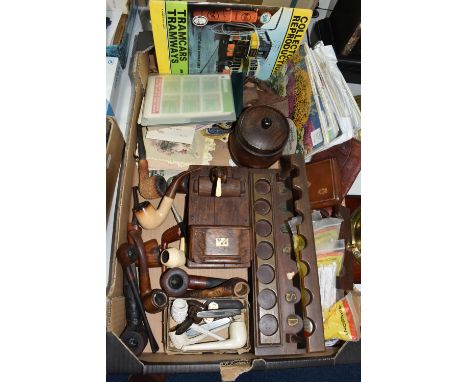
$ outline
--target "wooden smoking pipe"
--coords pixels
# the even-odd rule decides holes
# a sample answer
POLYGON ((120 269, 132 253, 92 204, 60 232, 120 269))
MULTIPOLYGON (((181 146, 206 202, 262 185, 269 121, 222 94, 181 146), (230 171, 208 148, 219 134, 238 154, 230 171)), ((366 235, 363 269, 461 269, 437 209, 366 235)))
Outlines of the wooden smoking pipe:
MULTIPOLYGON (((155 199, 163 197, 168 184, 162 175, 157 175, 149 176, 149 169, 148 162, 146 158, 146 150, 144 145, 143 132, 143 128, 141 125, 137 125, 137 136, 138 154, 139 158, 138 162, 139 184, 138 188, 141 196, 146 199, 155 199)), ((186 194, 188 189, 188 179, 182 179, 177 186, 177 192, 186 194)))
POLYGON ((161 238, 160 257, 160 261, 163 266, 170 268, 179 267, 185 264, 186 260, 185 247, 185 238, 182 232, 181 225, 179 224, 168 229, 162 234, 161 238), (178 240, 180 240, 179 248, 169 248, 168 244, 178 240))
MULTIPOLYGON (((151 239, 145 242, 144 241, 145 254, 148 263, 148 267, 161 267, 160 256, 160 248, 157 239, 151 239)), ((136 231, 141 235, 142 230, 137 221, 135 214, 133 213, 132 221, 127 225, 127 232, 136 231)), ((138 187, 133 187, 134 209, 139 205, 138 196, 138 187)), ((136 245, 131 235, 127 234, 127 241, 132 245, 136 245)), ((138 258, 136 264, 139 265, 138 258)))
POLYGON ((185 320, 177 326, 176 331, 176 335, 180 335, 186 332, 190 328, 193 323, 200 324, 204 318, 196 317, 198 312, 206 309, 205 304, 195 300, 188 300, 187 302, 188 308, 187 312, 187 316, 185 320))
POLYGON ((186 261, 185 246, 185 239, 183 236, 180 240, 179 248, 175 248, 173 247, 165 249, 161 251, 160 261, 162 265, 168 268, 172 268, 179 267, 185 265, 186 261))
MULTIPOLYGON (((212 301, 208 300, 203 303, 196 300, 186 300, 188 307, 187 314, 187 318, 181 323, 176 327, 175 332, 178 335, 185 333, 190 327, 193 323, 199 324, 204 319, 198 316, 198 313, 209 309, 209 306, 212 301)), ((232 309, 232 310, 245 308, 242 302, 238 300, 227 299, 225 300, 213 300, 216 304, 216 308, 213 310, 224 309, 232 309)))
POLYGON ((161 236, 161 243, 160 247, 161 251, 168 248, 168 244, 172 243, 181 239, 183 236, 182 229, 181 231, 180 225, 175 225, 164 231, 164 232, 161 236))
MULTIPOLYGON (((125 299, 125 309, 127 325, 120 336, 121 339, 132 352, 137 356, 142 353, 148 342, 148 337, 138 309, 137 304, 127 277, 124 277, 123 284, 123 292, 125 299)), ((133 263, 130 267, 134 279, 136 280, 136 270, 133 263)))
POLYGON ((184 298, 204 298, 227 297, 235 297, 242 298, 247 296, 250 292, 250 288, 246 280, 239 278, 232 278, 225 281, 219 285, 215 287, 199 290, 187 290, 183 295, 184 298))
POLYGON ((240 349, 240 348, 244 347, 247 341, 247 330, 245 322, 243 321, 235 321, 230 324, 229 329, 229 339, 219 341, 215 341, 199 343, 187 345, 182 346, 181 350, 185 352, 196 351, 209 351, 230 350, 240 349))
POLYGON ((138 251, 136 247, 128 244, 129 243, 124 243, 117 250, 116 256, 123 269, 125 278, 126 278, 133 294, 136 304, 146 329, 146 333, 153 353, 155 353, 160 349, 153 334, 145 313, 145 309, 139 293, 136 278, 131 268, 138 256, 138 251))
POLYGON ((145 229, 153 229, 159 227, 167 217, 172 206, 177 190, 178 185, 193 171, 193 169, 182 172, 175 177, 169 186, 157 209, 149 202, 147 201, 140 203, 133 210, 140 226, 145 229))
MULTIPOLYGON (((182 234, 182 236, 187 237, 186 228, 183 222, 183 219, 175 207, 172 203, 171 207, 174 217, 181 230, 182 234)), ((166 181, 163 177, 164 182, 162 182, 159 186, 158 191, 161 195, 165 195, 168 186, 166 181)), ((180 185, 176 187, 176 193, 180 193, 179 188, 181 187, 179 187, 182 183, 186 183, 187 184, 183 187, 188 187, 188 183, 189 177, 187 176, 188 177, 183 177, 179 184, 180 185)), ((188 193, 185 190, 184 193, 188 193)))
POLYGON ((137 249, 139 264, 139 282, 140 294, 145 310, 150 313, 157 313, 163 310, 168 303, 168 299, 166 293, 160 289, 151 289, 150 277, 145 254, 145 250, 142 238, 141 237, 141 233, 136 231, 131 231, 127 233, 132 239, 137 249))
POLYGON ((137 136, 138 154, 139 158, 138 162, 139 184, 138 188, 141 196, 146 199, 156 199, 164 196, 157 191, 162 187, 164 187, 165 179, 160 175, 149 176, 149 171, 148 162, 146 158, 146 150, 144 145, 143 134, 143 128, 141 125, 137 125, 137 136))
POLYGON ((169 269, 161 275, 160 283, 161 287, 165 290, 168 296, 173 297, 179 297, 184 295, 188 289, 202 289, 215 287, 226 281, 226 279, 215 278, 209 277, 189 275, 183 270, 179 268, 172 268, 169 269))
MULTIPOLYGON (((148 241, 144 243, 145 251, 145 255, 148 268, 162 267, 164 265, 169 266, 165 263, 167 263, 172 252, 178 251, 182 251, 184 258, 185 256, 185 248, 180 249, 185 246, 183 242, 179 248, 169 248, 167 244, 183 239, 182 232, 179 225, 175 225, 169 228, 162 234, 161 239, 161 244, 159 247, 155 239, 148 241), (161 257, 163 253, 165 253, 164 258, 165 258, 164 262, 161 261, 161 257)), ((139 262, 137 259, 136 265, 139 266, 139 262)), ((131 224, 128 225, 131 227, 131 224)), ((183 264, 179 264, 179 266, 183 264)), ((179 254, 176 255, 180 256, 179 254)))

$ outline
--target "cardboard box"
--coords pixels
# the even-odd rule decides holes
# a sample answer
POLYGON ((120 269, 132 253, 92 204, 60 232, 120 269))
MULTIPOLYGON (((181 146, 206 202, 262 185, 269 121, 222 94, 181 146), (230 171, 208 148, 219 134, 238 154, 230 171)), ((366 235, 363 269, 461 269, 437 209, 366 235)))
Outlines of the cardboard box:
POLYGON ((110 45, 106 45, 106 57, 118 57, 122 68, 126 67, 130 42, 131 37, 135 21, 137 12, 137 5, 136 0, 131 0, 130 8, 128 14, 122 14, 124 25, 118 26, 119 30, 115 32, 119 37, 110 45))
POLYGON ((116 186, 125 146, 125 143, 121 131, 114 118, 110 117, 106 117, 106 222, 108 220, 114 193, 116 186))
MULTIPOLYGON (((341 343, 336 346, 327 348, 325 352, 301 355, 267 356, 256 356, 251 352, 240 354, 194 354, 188 355, 164 354, 162 340, 163 336, 162 313, 147 315, 154 334, 160 345, 160 352, 152 355, 148 346, 140 357, 136 357, 122 342, 119 337, 126 325, 124 299, 122 291, 123 272, 115 256, 116 249, 127 240, 127 223, 131 218, 132 195, 131 187, 139 182, 134 154, 136 147, 136 126, 149 72, 150 52, 154 55, 151 32, 144 32, 139 35, 136 47, 142 50, 136 51, 131 69, 133 84, 133 102, 129 124, 129 134, 122 167, 113 244, 106 304, 107 312, 106 333, 107 355, 107 373, 133 373, 138 374, 198 372, 220 372, 223 380, 233 380, 239 375, 250 370, 260 370, 331 365, 339 363, 353 363, 360 362, 360 343, 341 343)), ((212 271, 217 273, 208 274, 207 269, 190 269, 190 273, 210 275, 217 277, 223 277, 220 272, 227 272, 228 277, 239 276, 233 272, 248 272, 244 269, 217 269, 212 271)), ((158 288, 160 269, 154 267, 150 272, 152 288, 158 288)), ((162 231, 176 223, 171 215, 158 230, 162 231)), ((175 201, 177 208, 182 211, 184 195, 177 195, 175 201)), ((143 241, 153 237, 154 232, 143 230, 143 241)))
POLYGON ((121 66, 119 64, 119 59, 116 57, 106 57, 106 115, 112 116, 116 115, 114 111, 116 106, 122 70, 121 66))

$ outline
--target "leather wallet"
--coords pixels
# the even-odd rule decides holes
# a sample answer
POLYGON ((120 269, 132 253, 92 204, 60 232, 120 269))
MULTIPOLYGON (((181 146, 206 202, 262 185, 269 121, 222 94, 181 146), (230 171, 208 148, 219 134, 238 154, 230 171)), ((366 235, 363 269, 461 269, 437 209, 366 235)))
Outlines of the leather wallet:
POLYGON ((361 169, 361 143, 357 139, 353 138, 352 139, 313 155, 312 159, 310 163, 314 163, 319 162, 325 159, 334 158, 336 159, 341 173, 341 187, 340 196, 342 200, 345 197, 352 186, 361 169))
POLYGON ((337 160, 334 157, 317 162, 306 164, 306 171, 308 183, 308 192, 311 209, 317 209, 339 205, 341 201, 341 175, 337 160))

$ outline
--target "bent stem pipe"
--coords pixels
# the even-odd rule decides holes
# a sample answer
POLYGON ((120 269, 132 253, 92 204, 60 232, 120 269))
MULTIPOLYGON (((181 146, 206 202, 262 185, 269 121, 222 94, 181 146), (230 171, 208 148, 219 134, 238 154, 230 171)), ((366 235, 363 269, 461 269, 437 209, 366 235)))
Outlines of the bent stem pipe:
POLYGON ((144 145, 143 134, 143 128, 141 125, 137 125, 137 136, 138 154, 139 158, 138 162, 139 184, 138 188, 141 196, 146 199, 156 199, 161 197, 164 195, 164 191, 160 192, 161 189, 165 187, 166 182, 164 178, 160 175, 149 176, 148 162, 146 159, 146 150, 144 145))
MULTIPOLYGON (((160 259, 160 247, 158 241, 155 239, 151 239, 143 243, 145 256, 146 258, 148 268, 161 267, 162 265, 160 259)), ((130 232, 134 232, 136 234, 141 236, 141 229, 138 225, 134 225, 132 222, 128 224, 127 238, 128 242, 132 245, 136 245, 130 232)), ((139 266, 139 259, 136 260, 136 265, 139 266)))
MULTIPOLYGON (((183 333, 179 335, 174 331, 169 333, 170 340, 175 348, 180 350, 184 346, 198 343, 206 338, 208 336, 205 334, 201 334, 195 330, 192 331, 198 333, 194 336, 189 336, 188 331, 183 333)), ((230 319, 229 321, 217 323, 213 329, 208 329, 211 333, 215 333, 224 329, 230 326, 230 319)), ((213 326, 213 324, 205 324, 200 327, 206 327, 209 325, 213 326)))
POLYGON ((178 249, 176 248, 168 248, 162 251, 160 258, 162 264, 168 268, 172 268, 179 267, 184 265, 186 261, 185 248, 185 239, 183 236, 180 240, 180 244, 178 249))
MULTIPOLYGON (((168 184, 164 177, 162 177, 162 181, 158 182, 156 185, 157 191, 161 196, 165 195, 165 194, 167 190, 168 184)), ((181 229, 183 229, 183 220, 181 216, 175 207, 172 203, 171 210, 178 225, 180 225, 181 229)), ((178 186, 177 185, 176 193, 188 193, 183 188, 181 191, 181 185, 185 183, 188 183, 188 177, 184 177, 184 179, 180 182, 178 186)), ((183 235, 185 236, 185 232, 183 235)))
POLYGON ((246 325, 244 321, 233 321, 229 327, 229 339, 221 341, 208 342, 182 346, 182 351, 206 351, 229 350, 233 350, 242 348, 246 344, 247 340, 247 332, 246 325))
MULTIPOLYGON (((137 356, 142 353, 148 342, 148 338, 145 327, 137 307, 137 303, 131 287, 127 277, 124 277, 123 282, 123 292, 125 299, 125 308, 127 325, 120 336, 121 339, 128 348, 137 356)), ((130 269, 136 280, 136 271, 134 265, 130 265, 130 269)))
MULTIPOLYGON (((154 238, 144 242, 145 255, 147 259, 148 267, 161 267, 160 256, 160 249, 158 241, 154 238)), ((133 213, 132 221, 127 224, 127 241, 132 245, 136 245, 131 235, 130 236, 128 232, 135 231, 141 236, 142 230, 137 221, 135 214, 133 213)), ((133 187, 134 209, 139 205, 138 196, 138 187, 133 187)), ((136 264, 138 267, 139 263, 137 258, 136 264)))
POLYGON ((127 243, 123 243, 117 250, 116 256, 124 271, 124 275, 127 280, 132 292, 144 325, 148 339, 149 339, 152 352, 155 353, 159 350, 159 346, 151 330, 151 328, 147 319, 144 306, 139 293, 136 278, 131 268, 138 256, 136 247, 132 246, 127 243))
POLYGON ((181 228, 179 224, 177 224, 165 230, 161 236, 161 250, 167 249, 169 244, 176 241, 181 239, 183 236, 181 228))
POLYGON ((181 173, 175 178, 168 188, 157 209, 149 202, 145 201, 141 203, 135 208, 133 210, 137 219, 139 224, 145 229, 153 229, 159 227, 166 219, 173 204, 177 189, 180 182, 194 170, 188 170, 181 173))
POLYGON ((139 284, 140 294, 145 310, 149 313, 157 313, 163 310, 167 304, 168 300, 166 293, 159 289, 151 289, 150 277, 145 254, 145 250, 141 236, 141 232, 133 231, 128 232, 134 243, 137 249, 139 264, 139 284))
POLYGON ((212 288, 223 283, 226 279, 213 278, 209 277, 189 275, 183 270, 179 268, 171 268, 162 274, 160 281, 160 285, 170 297, 180 297, 189 289, 195 289, 212 288))
MULTIPOLYGON (((145 255, 147 263, 148 268, 153 268, 162 266, 160 259, 160 248, 158 243, 156 239, 153 239, 149 240, 144 243, 145 255)), ((139 266, 139 262, 137 259, 136 265, 139 266)))
MULTIPOLYGON (((161 240, 161 245, 158 245, 157 239, 151 239, 144 243, 145 251, 145 255, 148 268, 162 267, 163 265, 161 261, 161 254, 164 250, 168 249, 168 244, 174 242, 183 238, 181 230, 178 224, 166 230, 162 235, 161 240)), ((179 266, 185 264, 185 243, 181 242, 179 249, 183 251, 184 261, 179 264, 174 266, 179 266)), ((138 231, 141 235, 141 230, 137 223, 136 228, 135 226, 129 223, 128 228, 129 226, 128 232, 133 231, 131 230, 138 231)), ((128 239, 131 244, 133 244, 133 240, 129 235, 128 239)), ((171 248, 171 252, 180 251, 175 248, 171 248)), ((180 253, 174 253, 175 255, 180 256, 180 253)), ((139 267, 139 261, 137 260, 137 264, 139 267)), ((165 266, 172 267, 167 265, 165 266)))

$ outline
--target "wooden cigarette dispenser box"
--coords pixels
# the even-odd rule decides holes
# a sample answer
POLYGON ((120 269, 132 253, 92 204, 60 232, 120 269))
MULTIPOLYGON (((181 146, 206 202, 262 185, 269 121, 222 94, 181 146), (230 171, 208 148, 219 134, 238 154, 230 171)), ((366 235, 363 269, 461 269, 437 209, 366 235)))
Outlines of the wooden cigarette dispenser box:
POLYGON ((248 169, 240 167, 192 166, 195 171, 190 176, 188 199, 188 212, 189 252, 188 266, 192 268, 217 267, 249 267, 251 258, 250 214, 248 184, 248 169))

